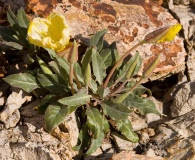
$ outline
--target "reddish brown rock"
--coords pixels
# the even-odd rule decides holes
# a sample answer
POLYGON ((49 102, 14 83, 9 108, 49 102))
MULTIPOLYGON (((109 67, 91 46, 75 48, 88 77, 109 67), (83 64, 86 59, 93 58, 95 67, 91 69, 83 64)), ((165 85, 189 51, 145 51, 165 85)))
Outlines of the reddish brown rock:
MULTIPOLYGON (((99 1, 89 0, 84 1, 80 0, 62 0, 62 3, 58 3, 57 8, 53 11, 58 12, 65 12, 64 14, 71 29, 71 35, 75 38, 88 43, 90 35, 100 30, 107 28, 108 32, 105 37, 109 44, 116 40, 119 54, 123 54, 140 41, 145 37, 145 35, 159 28, 178 23, 176 19, 173 18, 171 14, 161 7, 162 1, 150 0, 133 0, 129 1, 125 0, 103 0, 99 1)), ((183 38, 176 37, 174 41, 161 44, 146 44, 138 48, 137 49, 143 58, 144 61, 142 69, 149 63, 154 60, 155 56, 160 53, 163 53, 163 57, 161 58, 160 63, 155 70, 155 74, 152 75, 151 79, 155 79, 165 77, 170 75, 184 70, 185 66, 185 60, 186 52, 183 46, 183 38)), ((47 4, 48 8, 44 9, 45 15, 49 13, 52 7, 54 7, 58 0, 46 0, 52 2, 47 4)), ((37 2, 36 7, 41 4, 41 0, 33 0, 37 2)), ((28 8, 30 4, 32 9, 32 3, 31 1, 28 5, 28 8)), ((47 5, 44 3, 43 9, 47 5)), ((131 55, 135 54, 134 50, 131 55)))
MULTIPOLYGON (((106 0, 98 1, 86 0, 85 2, 80 0, 63 0, 61 4, 56 8, 55 12, 63 12, 59 9, 63 9, 65 13, 64 14, 71 29, 71 35, 76 38, 87 43, 91 34, 93 34, 98 31, 107 28, 108 30, 107 34, 105 35, 105 39, 110 43, 116 40, 119 54, 123 54, 140 41, 145 37, 145 35, 159 28, 178 23, 167 11, 160 6, 162 2, 161 1, 147 0, 149 1, 141 0, 134 1, 118 0, 106 0)), ((183 46, 183 39, 177 36, 172 42, 168 42, 160 44, 146 44, 138 48, 137 49, 143 58, 144 61, 142 69, 149 63, 154 60, 155 56, 160 53, 163 53, 159 64, 155 70, 155 74, 152 75, 151 79, 155 79, 165 77, 177 72, 184 70, 185 66, 185 60, 186 52, 183 46)), ((131 55, 135 54, 134 50, 131 55)))

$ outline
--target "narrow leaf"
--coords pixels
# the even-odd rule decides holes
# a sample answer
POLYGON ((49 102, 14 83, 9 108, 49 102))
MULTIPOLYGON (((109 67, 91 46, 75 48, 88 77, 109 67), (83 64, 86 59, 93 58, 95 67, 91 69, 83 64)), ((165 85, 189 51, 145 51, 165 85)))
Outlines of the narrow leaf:
MULTIPOLYGON (((137 53, 132 57, 131 58, 125 65, 124 65, 122 69, 119 70, 119 75, 117 77, 118 80, 124 80, 125 76, 126 75, 128 71, 131 67, 133 63, 137 58, 138 61, 139 53, 137 53)), ((134 75, 133 73, 132 76, 134 75)))
POLYGON ((101 51, 101 50, 103 46, 103 38, 107 31, 105 28, 104 30, 100 31, 93 35, 90 41, 90 43, 89 47, 92 48, 96 46, 97 47, 97 51, 101 51))
POLYGON ((47 64, 41 59, 37 56, 37 59, 40 66, 42 70, 45 74, 52 74, 52 72, 47 64))
POLYGON ((139 138, 137 134, 133 131, 131 123, 128 119, 128 118, 124 120, 122 120, 116 121, 116 125, 118 130, 124 135, 125 135, 126 138, 133 142, 138 142, 139 140, 139 138))
POLYGON ((99 94, 100 98, 104 98, 105 97, 110 93, 110 89, 108 87, 104 88, 102 85, 98 90, 98 96, 99 94))
POLYGON ((103 116, 103 127, 104 133, 107 133, 109 131, 110 127, 109 123, 105 116, 103 116))
POLYGON ((116 51, 117 50, 112 50, 109 48, 105 48, 107 49, 103 49, 100 53, 100 55, 106 67, 107 68, 113 65, 117 60, 119 56, 118 55, 116 51))
POLYGON ((128 107, 133 107, 137 108, 142 115, 144 115, 148 113, 152 113, 159 114, 158 110, 157 110, 155 105, 154 102, 146 98, 142 98, 137 96, 133 94, 129 94, 127 98, 123 101, 123 104, 128 107))
POLYGON ((33 90, 37 88, 39 88, 39 84, 34 76, 28 73, 20 73, 18 74, 13 74, 4 78, 3 79, 11 85, 15 87, 18 87, 23 89, 23 90, 27 92, 31 92, 33 90))
POLYGON ((50 61, 52 62, 49 62, 49 67, 50 65, 53 70, 55 74, 56 74, 65 80, 68 85, 69 81, 69 76, 65 69, 60 65, 54 61, 50 61))
POLYGON ((99 82, 100 86, 103 82, 103 80, 106 76, 106 68, 104 63, 98 52, 97 52, 92 55, 92 59, 93 73, 96 78, 96 80, 99 82))
POLYGON ((115 120, 119 120, 126 119, 129 115, 131 111, 124 105, 120 103, 114 103, 113 101, 109 100, 107 101, 105 101, 100 104, 102 106, 104 114, 108 116, 112 119, 115 120))
POLYGON ((79 134, 79 141, 78 145, 77 145, 71 148, 75 151, 79 151, 79 155, 83 155, 83 150, 89 146, 89 144, 90 138, 88 134, 88 128, 86 124, 83 124, 79 134))
POLYGON ((90 65, 92 55, 97 51, 93 48, 89 48, 91 49, 87 49, 86 53, 83 55, 82 64, 81 62, 82 66, 82 71, 84 75, 86 71, 86 67, 88 66, 89 63, 90 65))
POLYGON ((79 106, 65 106, 61 104, 57 103, 55 104, 49 105, 45 113, 45 121, 47 130, 50 132, 61 123, 64 121, 66 116, 76 110, 79 106))
POLYGON ((93 79, 91 79, 91 83, 89 87, 90 87, 93 93, 96 93, 98 89, 97 84, 93 79))
POLYGON ((0 39, 8 42, 16 42, 17 43, 18 42, 16 38, 14 38, 14 34, 12 30, 10 29, 12 28, 1 26, 0 27, 0 39))
POLYGON ((59 103, 70 106, 83 105, 85 104, 90 100, 91 96, 90 94, 89 96, 86 89, 83 89, 81 90, 77 93, 72 96, 63 98, 58 101, 59 103))
POLYGON ((53 93, 60 94, 64 94, 70 91, 70 90, 66 82, 60 77, 54 74, 38 74, 38 79, 42 86, 48 90, 53 93))
POLYGON ((126 74, 126 79, 128 79, 132 77, 136 74, 137 74, 141 66, 142 62, 142 60, 140 63, 139 59, 141 59, 138 52, 136 53, 139 55, 135 56, 135 59, 130 66, 126 74))
POLYGON ((101 135, 103 129, 102 124, 102 122, 103 118, 98 109, 94 108, 87 108, 86 112, 87 118, 87 125, 92 133, 95 140, 96 139, 100 136, 100 133, 101 135))
POLYGON ((79 63, 75 63, 74 66, 74 70, 77 76, 79 81, 82 83, 84 83, 84 78, 81 67, 80 67, 79 63))
POLYGON ((18 10, 17 17, 19 26, 27 29, 29 25, 29 21, 30 22, 25 13, 23 8, 21 8, 18 10))
POLYGON ((101 145, 103 141, 104 137, 104 133, 102 131, 101 133, 97 139, 92 139, 91 145, 90 146, 86 153, 88 155, 89 155, 95 152, 101 145))
MULTIPOLYGON (((138 85, 132 92, 134 94, 140 96, 144 93, 148 92, 147 93, 151 96, 152 94, 150 90, 142 85, 138 85)), ((130 81, 130 82, 127 83, 129 84, 126 84, 123 90, 122 91, 122 92, 126 92, 130 90, 133 86, 135 83, 134 81, 130 81)))

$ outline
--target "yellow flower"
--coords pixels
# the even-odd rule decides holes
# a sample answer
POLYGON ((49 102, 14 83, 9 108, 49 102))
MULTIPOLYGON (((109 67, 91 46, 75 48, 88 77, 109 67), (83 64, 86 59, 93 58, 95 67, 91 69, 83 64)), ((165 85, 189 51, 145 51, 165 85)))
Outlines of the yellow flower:
POLYGON ((181 24, 176 24, 176 25, 165 27, 164 27, 152 32, 153 33, 148 33, 150 34, 146 35, 143 41, 145 43, 159 43, 168 41, 172 41, 175 37, 177 33, 181 30, 182 27, 181 24))
POLYGON ((28 30, 28 38, 31 43, 41 47, 53 49, 57 52, 64 50, 69 43, 70 37, 70 32, 67 24, 65 20, 64 16, 61 15, 57 13, 52 13, 47 18, 36 18, 31 22, 30 22, 28 30))

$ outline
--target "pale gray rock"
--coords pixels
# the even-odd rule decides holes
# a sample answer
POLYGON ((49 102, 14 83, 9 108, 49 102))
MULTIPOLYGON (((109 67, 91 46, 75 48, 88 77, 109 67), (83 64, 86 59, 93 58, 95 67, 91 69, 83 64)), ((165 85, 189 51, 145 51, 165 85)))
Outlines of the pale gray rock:
MULTIPOLYGON (((146 122, 149 123, 156 121, 161 119, 161 116, 153 113, 148 113, 150 114, 146 114, 146 122)), ((159 101, 153 97, 150 97, 150 101, 151 100, 155 103, 156 107, 156 108, 162 116, 163 112, 163 103, 159 101)))
POLYGON ((171 115, 174 117, 183 115, 189 112, 194 109, 195 109, 195 83, 194 81, 192 82, 186 83, 182 85, 181 89, 177 92, 174 98, 173 103, 170 108, 171 110, 171 115))
POLYGON ((119 151, 131 151, 136 147, 140 144, 138 143, 134 143, 129 141, 123 136, 116 132, 112 132, 111 135, 115 144, 119 151))
POLYGON ((189 79, 190 80, 192 81, 195 80, 195 62, 194 64, 195 56, 195 50, 194 49, 190 51, 189 50, 189 54, 187 64, 187 71, 189 79))
POLYGON ((130 121, 132 125, 132 127, 134 131, 138 131, 144 128, 147 128, 148 126, 147 122, 146 124, 146 119, 145 118, 140 116, 134 112, 132 112, 128 118, 130 121))
POLYGON ((195 79, 195 68, 194 64, 195 52, 195 16, 195 8, 189 7, 190 6, 178 5, 174 5, 174 7, 170 8, 171 12, 177 17, 182 25, 183 29, 184 37, 187 43, 187 49, 189 50, 188 54, 187 65, 187 69, 189 80, 192 81, 195 79))
POLYGON ((20 119, 20 112, 18 110, 22 105, 22 104, 31 99, 32 98, 26 95, 24 95, 22 90, 20 90, 19 93, 15 92, 11 92, 13 93, 11 94, 10 95, 7 99, 5 106, 3 110, 0 114, 0 121, 1 121, 5 124, 6 128, 15 127, 18 122, 20 119))
POLYGON ((44 124, 44 115, 35 110, 34 107, 39 105, 40 101, 41 100, 37 100, 25 106, 20 108, 21 113, 22 117, 22 122, 15 127, 9 129, 1 128, 0 135, 0 151, 4 151, 0 153, 0 159, 12 160, 67 160, 71 160, 77 153, 73 151, 69 141, 69 137, 66 138, 66 142, 62 142, 50 134, 46 132, 43 128, 44 124))

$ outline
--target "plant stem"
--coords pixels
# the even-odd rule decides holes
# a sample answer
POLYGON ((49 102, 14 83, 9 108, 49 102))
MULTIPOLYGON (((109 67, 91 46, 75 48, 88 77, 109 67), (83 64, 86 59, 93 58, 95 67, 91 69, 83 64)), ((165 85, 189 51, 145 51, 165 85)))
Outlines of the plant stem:
POLYGON ((107 85, 111 77, 116 69, 122 62, 131 52, 132 51, 138 47, 139 46, 143 44, 144 44, 145 41, 142 41, 138 43, 133 47, 126 52, 115 64, 108 75, 104 83, 103 87, 105 88, 107 85))
POLYGON ((117 89, 110 94, 110 96, 113 96, 117 93, 121 91, 121 90, 128 81, 129 80, 125 80, 117 89))

